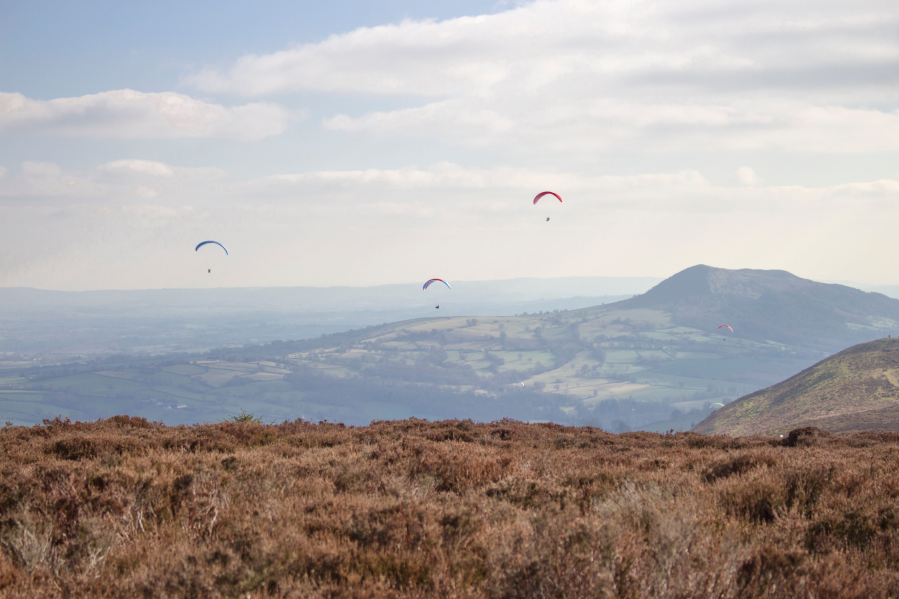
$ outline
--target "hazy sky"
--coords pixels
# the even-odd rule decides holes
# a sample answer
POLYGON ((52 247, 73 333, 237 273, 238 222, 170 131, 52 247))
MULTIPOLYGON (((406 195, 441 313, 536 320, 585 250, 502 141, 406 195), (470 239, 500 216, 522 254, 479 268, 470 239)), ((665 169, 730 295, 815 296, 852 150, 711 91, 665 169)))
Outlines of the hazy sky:
POLYGON ((897 285, 899 276, 899 4, 894 0, 709 0, 480 2, 473 0, 156 2, 0 0, 0 285, 72 289, 298 285, 370 285, 423 281, 572 276, 666 276, 699 262, 729 268, 781 268, 809 278, 897 285), (232 253, 227 257, 192 249, 201 239, 220 239, 232 253), (565 202, 530 204, 535 193, 551 188, 565 202))

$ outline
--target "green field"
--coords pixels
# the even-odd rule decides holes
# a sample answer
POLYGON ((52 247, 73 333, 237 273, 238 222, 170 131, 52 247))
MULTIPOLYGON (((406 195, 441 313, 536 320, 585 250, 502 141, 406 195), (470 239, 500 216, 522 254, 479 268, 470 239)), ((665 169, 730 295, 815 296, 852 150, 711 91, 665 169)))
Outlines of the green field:
POLYGON ((650 309, 625 310, 602 306, 580 310, 509 317, 421 319, 309 340, 216 351, 194 361, 172 356, 73 366, 19 368, 0 371, 0 419, 26 425, 57 415, 89 420, 126 412, 171 424, 217 421, 248 411, 270 421, 301 417, 358 422, 368 418, 401 418, 434 414, 452 415, 454 397, 465 397, 487 413, 526 419, 548 419, 590 422, 607 416, 609 402, 633 402, 616 414, 636 427, 670 420, 669 404, 688 405, 695 411, 670 423, 675 428, 703 418, 708 404, 731 400, 786 377, 808 364, 810 357, 779 344, 753 342, 733 336, 727 339, 672 323, 670 314, 650 309), (427 400, 428 389, 441 393, 440 399, 427 400))

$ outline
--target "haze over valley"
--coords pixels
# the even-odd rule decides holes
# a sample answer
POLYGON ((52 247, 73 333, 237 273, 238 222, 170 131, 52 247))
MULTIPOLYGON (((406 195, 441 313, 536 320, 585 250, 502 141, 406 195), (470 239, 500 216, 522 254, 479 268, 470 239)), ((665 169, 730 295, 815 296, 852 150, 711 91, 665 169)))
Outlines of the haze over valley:
MULTIPOLYGON (((431 315, 435 308, 431 297, 416 293, 421 284, 368 287, 167 289, 156 290, 65 292, 20 288, 0 288, 0 352, 30 360, 63 360, 71 356, 100 357, 115 353, 156 354, 176 351, 197 352, 223 346, 313 337, 355 328, 431 315)), ((444 301, 445 309, 457 315, 485 316, 579 308, 621 300, 642 292, 660 280, 654 278, 575 277, 550 279, 520 279, 497 281, 457 281, 454 293, 444 301)))

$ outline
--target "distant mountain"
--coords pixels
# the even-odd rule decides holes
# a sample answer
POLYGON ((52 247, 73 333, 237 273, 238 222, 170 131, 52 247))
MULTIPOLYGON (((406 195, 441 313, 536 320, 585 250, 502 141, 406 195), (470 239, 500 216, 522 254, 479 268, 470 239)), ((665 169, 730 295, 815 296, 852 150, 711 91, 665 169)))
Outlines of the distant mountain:
POLYGON ((774 342, 831 353, 851 345, 899 332, 899 301, 879 293, 865 292, 842 285, 821 283, 801 278, 781 270, 731 270, 698 265, 682 271, 663 281, 642 295, 622 302, 621 307, 659 309, 671 313, 673 321, 681 325, 712 332, 721 324, 729 324, 734 330, 732 337, 774 342))
POLYGON ((854 346, 824 360, 780 383, 745 396, 713 413, 692 430, 701 434, 722 433, 731 435, 780 434, 797 427, 814 426, 832 432, 848 432, 868 430, 899 430, 899 339, 886 338, 854 346))

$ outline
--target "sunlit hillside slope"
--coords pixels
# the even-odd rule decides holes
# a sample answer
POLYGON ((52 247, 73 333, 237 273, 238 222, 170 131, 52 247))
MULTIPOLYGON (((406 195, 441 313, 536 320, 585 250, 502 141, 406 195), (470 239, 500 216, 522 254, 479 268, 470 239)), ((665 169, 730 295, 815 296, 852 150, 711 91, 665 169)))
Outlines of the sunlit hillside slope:
POLYGON ((811 426, 834 432, 849 432, 869 430, 899 431, 899 339, 888 338, 854 346, 818 363, 785 381, 742 398, 717 411, 693 429, 702 433, 724 433, 732 435, 781 434, 796 427, 811 426))

